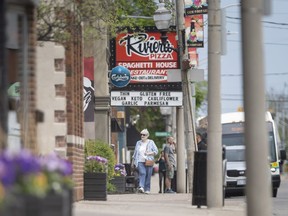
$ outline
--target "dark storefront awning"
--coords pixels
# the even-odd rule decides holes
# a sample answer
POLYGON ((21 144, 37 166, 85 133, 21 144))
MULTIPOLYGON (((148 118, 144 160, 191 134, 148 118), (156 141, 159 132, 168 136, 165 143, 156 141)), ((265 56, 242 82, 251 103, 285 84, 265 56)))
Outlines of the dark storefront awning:
POLYGON ((124 132, 124 124, 121 124, 120 118, 119 120, 116 118, 111 118, 111 132, 124 132))
POLYGON ((127 128, 126 136, 127 138, 126 137, 127 143, 126 141, 127 145, 127 148, 130 150, 135 148, 136 143, 140 138, 140 133, 133 124, 132 126, 131 124, 131 126, 127 128))

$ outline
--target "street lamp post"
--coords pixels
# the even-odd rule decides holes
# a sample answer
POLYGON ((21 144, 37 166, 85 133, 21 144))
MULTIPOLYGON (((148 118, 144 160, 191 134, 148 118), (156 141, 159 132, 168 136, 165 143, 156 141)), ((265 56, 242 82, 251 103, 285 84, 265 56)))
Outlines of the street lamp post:
POLYGON ((153 19, 158 30, 165 30, 167 31, 169 29, 171 20, 172 19, 172 15, 170 11, 166 8, 165 9, 165 4, 161 2, 161 3, 158 4, 158 8, 154 13, 153 19))
POLYGON ((165 9, 165 4, 161 2, 161 3, 158 4, 158 8, 155 12, 153 17, 155 24, 157 28, 161 33, 161 37, 160 37, 163 44, 165 44, 168 38, 168 37, 166 34, 166 33, 168 30, 171 22, 172 16, 171 12, 166 8, 165 9))

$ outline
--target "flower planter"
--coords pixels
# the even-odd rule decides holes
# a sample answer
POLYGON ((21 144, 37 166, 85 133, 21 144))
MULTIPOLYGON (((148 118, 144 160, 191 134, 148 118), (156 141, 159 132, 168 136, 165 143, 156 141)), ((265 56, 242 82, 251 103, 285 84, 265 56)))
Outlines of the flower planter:
POLYGON ((28 149, 24 149, 13 155, 1 151, 0 158, 1 163, 0 167, 3 167, 5 175, 0 175, 0 183, 3 188, 4 186, 5 195, 0 215, 9 216, 72 216, 72 190, 73 186, 72 173, 73 172, 72 165, 69 161, 61 158, 54 153, 44 155, 40 157, 33 154, 28 149), (55 185, 59 185, 59 191, 51 190, 55 185), (10 181, 5 180, 8 176, 10 181))
POLYGON ((84 173, 84 199, 87 200, 93 200, 106 201, 107 199, 107 174, 105 173, 84 173))
POLYGON ((27 195, 23 195, 19 194, 12 198, 6 207, 3 213, 3 216, 41 216, 72 216, 72 199, 70 191, 64 190, 61 194, 51 193, 43 198, 27 195))
POLYGON ((115 185, 116 189, 116 193, 124 193, 125 191, 126 182, 125 180, 125 176, 114 176, 116 177, 112 177, 114 178, 110 180, 110 183, 114 185, 115 185))

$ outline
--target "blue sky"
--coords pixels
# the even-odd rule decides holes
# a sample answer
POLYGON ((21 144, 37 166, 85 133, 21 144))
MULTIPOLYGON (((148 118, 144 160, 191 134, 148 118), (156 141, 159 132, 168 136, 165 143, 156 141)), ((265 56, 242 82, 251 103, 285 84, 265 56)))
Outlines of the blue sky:
MULTIPOLYGON (((263 32, 265 78, 266 82, 266 92, 285 93, 287 98, 288 92, 288 71, 287 67, 288 59, 288 0, 271 0, 272 4, 272 13, 268 16, 263 16, 262 22, 263 32)), ((242 84, 242 70, 241 47, 241 28, 240 23, 241 21, 240 6, 226 8, 227 31, 232 33, 227 35, 227 54, 221 57, 221 91, 222 113, 237 111, 238 107, 243 105, 242 98, 243 85, 242 84)), ((206 27, 206 41, 205 48, 198 48, 199 58, 199 63, 198 68, 205 69, 205 79, 207 80, 208 75, 207 74, 208 63, 207 56, 207 24, 206 27)), ((239 0, 221 0, 221 7, 241 2, 239 0)))

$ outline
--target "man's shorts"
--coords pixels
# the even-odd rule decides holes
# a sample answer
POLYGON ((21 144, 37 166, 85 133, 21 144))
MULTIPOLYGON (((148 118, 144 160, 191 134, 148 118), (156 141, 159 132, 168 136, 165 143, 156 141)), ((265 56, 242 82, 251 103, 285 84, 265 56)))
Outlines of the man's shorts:
POLYGON ((174 173, 175 169, 173 165, 170 170, 168 169, 166 169, 166 178, 173 179, 174 177, 174 173))

